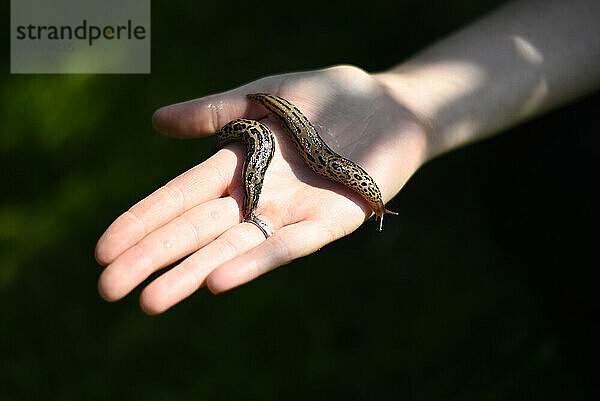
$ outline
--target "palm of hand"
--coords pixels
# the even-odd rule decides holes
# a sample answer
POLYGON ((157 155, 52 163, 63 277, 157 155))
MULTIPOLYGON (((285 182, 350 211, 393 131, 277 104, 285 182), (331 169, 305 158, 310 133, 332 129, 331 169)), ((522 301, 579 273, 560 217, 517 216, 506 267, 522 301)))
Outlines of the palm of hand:
POLYGON ((279 95, 294 102, 316 126, 324 140, 337 152, 355 161, 366 169, 379 184, 385 199, 389 199, 416 168, 399 175, 388 167, 395 156, 396 143, 403 137, 401 127, 410 119, 398 110, 398 104, 386 95, 382 86, 368 74, 350 67, 337 67, 326 70, 265 78, 227 93, 167 107, 158 111, 153 121, 159 130, 175 136, 198 136, 212 133, 230 120, 241 117, 260 119, 272 130, 276 139, 276 151, 267 173, 256 214, 269 224, 274 233, 267 241, 259 228, 241 221, 240 211, 244 199, 240 175, 246 151, 240 144, 228 145, 204 162, 181 175, 134 206, 113 223, 99 241, 96 252, 99 262, 107 266, 99 280, 100 293, 108 300, 119 300, 154 272, 189 255, 176 266, 150 283, 141 294, 142 308, 149 313, 160 313, 191 294, 206 283, 212 292, 224 291, 247 282, 278 266, 310 253, 356 229, 372 212, 359 194, 339 184, 320 178, 306 166, 280 125, 261 108, 248 102, 244 95, 253 92, 267 92, 279 95), (389 126, 399 127, 390 132, 389 126))

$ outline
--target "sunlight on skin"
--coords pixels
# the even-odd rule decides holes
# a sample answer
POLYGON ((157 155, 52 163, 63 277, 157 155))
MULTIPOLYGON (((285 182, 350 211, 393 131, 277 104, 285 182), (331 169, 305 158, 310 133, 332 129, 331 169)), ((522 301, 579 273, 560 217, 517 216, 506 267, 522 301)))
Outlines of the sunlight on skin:
POLYGON ((533 44, 522 37, 517 35, 515 35, 510 38, 513 40, 515 48, 520 56, 525 60, 530 63, 535 65, 540 64, 544 61, 544 58, 540 51, 533 44))
MULTIPOLYGON (((269 222, 275 233, 267 241, 257 228, 248 224, 239 224, 239 208, 241 201, 240 171, 245 152, 242 146, 228 146, 197 167, 183 174, 132 208, 115 221, 99 241, 96 256, 101 263, 107 266, 100 278, 99 289, 104 298, 112 301, 122 298, 152 273, 190 254, 192 255, 158 278, 141 294, 141 304, 145 311, 152 314, 162 312, 192 293, 205 283, 212 292, 222 292, 242 284, 280 265, 313 252, 330 242, 355 230, 372 213, 359 195, 348 188, 317 176, 309 170, 278 122, 263 119, 277 137, 275 156, 267 173, 257 214, 269 222), (232 200, 232 195, 236 201, 214 208, 227 219, 216 223, 208 223, 194 215, 197 208, 211 208, 210 203, 222 200, 232 200), (210 228, 217 230, 209 235, 210 228)), ((339 119, 352 118, 357 122, 339 139, 361 145, 353 149, 365 159, 364 166, 381 185, 384 196, 393 196, 393 188, 399 188, 423 161, 424 136, 416 121, 406 112, 399 112, 398 105, 381 90, 381 84, 363 71, 353 67, 340 67, 307 73, 289 74, 283 78, 288 88, 280 89, 284 97, 289 93, 311 93, 311 102, 303 103, 288 95, 310 119, 320 120, 320 115, 336 115, 339 119), (403 170, 379 171, 383 166, 380 160, 388 160, 394 149, 402 149, 408 156, 402 159, 403 170), (350 104, 357 96, 370 96, 352 116, 344 116, 345 107, 338 100, 350 99, 350 104), (405 129, 400 133, 385 131, 378 121, 386 121, 405 129), (362 151, 379 142, 387 144, 378 155, 362 151), (375 112, 385 118, 370 118, 372 101, 385 100, 375 112), (323 102, 319 108, 314 99, 319 99, 323 102), (364 141, 363 136, 368 134, 370 141, 364 141)), ((201 126, 193 122, 193 115, 203 115, 205 120, 236 118, 235 110, 247 111, 246 93, 266 91, 269 86, 282 86, 258 80, 264 88, 252 88, 255 83, 221 95, 228 109, 215 110, 218 99, 210 98, 160 109, 155 122, 160 130, 193 137, 212 134, 212 127, 222 123, 206 122, 201 126)), ((276 83, 282 77, 270 77, 276 83)))
MULTIPOLYGON (((395 195, 411 175, 428 159, 472 141, 485 138, 553 106, 583 95, 599 85, 597 34, 578 30, 580 20, 596 21, 588 9, 597 3, 582 1, 567 9, 559 0, 543 2, 535 0, 510 3, 455 34, 449 36, 402 64, 386 72, 371 74, 352 66, 338 66, 322 70, 285 74, 261 79, 231 91, 162 108, 155 113, 152 123, 163 133, 177 137, 194 137, 210 135, 235 117, 263 118, 269 114, 247 102, 246 94, 260 92, 272 93, 289 99, 318 126, 328 126, 327 134, 344 155, 363 166, 380 186, 386 201, 395 195), (581 40, 573 47, 572 32, 578 32, 581 40)), ((109 301, 120 299, 150 275, 178 259, 192 255, 158 278, 143 291, 140 302, 146 312, 152 314, 163 312, 205 284, 215 294, 241 285, 276 267, 308 254, 356 229, 371 213, 357 193, 311 174, 278 124, 268 119, 263 121, 274 131, 278 146, 267 176, 257 214, 270 223, 275 235, 265 240, 257 228, 247 224, 237 224, 242 197, 239 177, 244 153, 240 146, 232 146, 218 152, 206 162, 183 174, 117 219, 98 243, 96 255, 101 264, 108 265, 99 279, 99 291, 109 301), (201 216, 218 210, 223 219, 209 230, 201 216), (211 211, 210 204, 220 198, 232 200, 211 211), (207 185, 212 178, 212 185, 199 187, 197 181, 207 185), (208 208, 196 215, 197 208, 208 208)))
POLYGON ((472 24, 441 40, 383 75, 389 79, 398 99, 402 99, 409 108, 415 108, 430 125, 430 158, 475 140, 479 140, 504 130, 538 114, 590 92, 599 86, 600 74, 598 63, 600 56, 600 45, 597 19, 600 12, 600 3, 593 0, 577 0, 567 4, 559 0, 540 1, 530 0, 510 2, 472 24))
POLYGON ((390 84, 399 89, 392 92, 398 95, 397 100, 404 103, 412 110, 417 110, 425 116, 437 115, 449 104, 454 103, 471 94, 475 93, 483 87, 489 78, 488 74, 483 67, 472 62, 459 60, 441 60, 432 63, 410 62, 399 67, 394 71, 397 76, 387 78, 393 80, 390 84))
MULTIPOLYGON (((539 110, 550 92, 547 80, 542 74, 536 84, 532 89, 529 96, 525 100, 518 113, 520 116, 525 117, 534 113, 538 108, 539 110)), ((516 35, 511 37, 518 55, 520 55, 522 59, 535 66, 543 63, 544 59, 543 55, 533 44, 522 37, 516 35)))
POLYGON ((522 106, 518 112, 519 116, 524 117, 528 116, 532 114, 542 106, 547 97, 549 93, 549 87, 546 78, 540 77, 539 81, 533 88, 528 98, 524 102, 522 106))
POLYGON ((480 120, 483 116, 472 113, 461 119, 449 111, 449 106, 457 103, 466 97, 475 95, 484 88, 489 78, 488 74, 483 67, 470 62, 453 60, 443 60, 443 61, 428 63, 410 62, 396 69, 393 75, 387 74, 382 75, 392 88, 391 93, 396 95, 396 100, 400 103, 404 104, 411 110, 417 110, 421 119, 431 123, 435 120, 446 121, 443 130, 436 125, 430 126, 431 134, 439 137, 439 133, 443 131, 444 135, 443 141, 447 143, 461 143, 470 139, 477 128, 481 125, 480 120))
MULTIPOLYGON (((483 91, 494 72, 486 69, 484 65, 464 61, 444 60, 429 64, 410 63, 396 70, 398 74, 396 86, 410 85, 413 89, 419 85, 423 92, 411 91, 403 92, 398 101, 402 101, 414 110, 421 110, 425 116, 435 116, 438 120, 452 104, 458 103, 464 98, 471 95, 476 96, 478 92, 483 91), (419 94, 415 97, 406 96, 406 92, 419 94), (406 75, 402 75, 403 70, 407 71, 406 75), (423 85, 424 81, 431 86, 423 85), (429 94, 429 96, 421 95, 421 93, 429 94), (414 80, 415 84, 409 84, 414 80)), ((461 119, 450 115, 444 128, 445 140, 450 143, 465 143, 470 141, 475 133, 480 131, 482 114, 475 112, 466 115, 461 119)), ((517 113, 521 116, 525 117, 534 113, 543 103, 548 93, 548 82, 542 75, 538 82, 529 89, 520 88, 524 93, 523 103, 517 113)), ((533 67, 543 63, 544 57, 530 42, 516 35, 511 37, 515 51, 514 55, 525 61, 533 67)))

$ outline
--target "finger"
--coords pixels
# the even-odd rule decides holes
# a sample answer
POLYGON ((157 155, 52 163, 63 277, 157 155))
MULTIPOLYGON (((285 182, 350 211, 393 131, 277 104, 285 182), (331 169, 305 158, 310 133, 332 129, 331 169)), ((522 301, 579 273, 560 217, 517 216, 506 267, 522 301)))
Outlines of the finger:
POLYGON ((246 99, 246 94, 264 91, 274 92, 276 84, 275 79, 265 78, 226 92, 188 101, 163 107, 157 110, 152 117, 153 126, 159 131, 167 135, 175 137, 192 137, 213 134, 230 121, 237 118, 246 118, 257 119, 266 115, 265 110, 246 99))
POLYGON ((218 266, 255 247, 266 239, 263 234, 254 224, 242 223, 231 228, 214 241, 210 243, 152 282, 144 289, 140 297, 140 305, 147 314, 157 314, 163 312, 192 294, 203 285, 207 276, 218 266))
POLYGON ((108 301, 115 301, 125 296, 151 274, 159 269, 163 268, 200 248, 216 238, 227 229, 239 223, 239 208, 237 203, 231 196, 210 201, 194 208, 143 238, 142 240, 122 254, 102 272, 98 285, 100 294, 108 301))
POLYGON ((218 198, 224 194, 238 171, 236 168, 243 157, 242 149, 238 147, 232 147, 227 150, 220 151, 201 164, 189 170, 171 181, 132 207, 113 222, 98 241, 95 253, 97 261, 102 265, 106 265, 114 261, 116 257, 135 244, 145 236, 191 208, 206 201, 218 198))
POLYGON ((311 221, 303 221, 285 227, 277 231, 273 235, 256 247, 220 266, 207 277, 206 283, 210 291, 214 293, 219 293, 246 283, 271 270, 281 265, 311 253, 337 238, 333 233, 321 224, 311 221))

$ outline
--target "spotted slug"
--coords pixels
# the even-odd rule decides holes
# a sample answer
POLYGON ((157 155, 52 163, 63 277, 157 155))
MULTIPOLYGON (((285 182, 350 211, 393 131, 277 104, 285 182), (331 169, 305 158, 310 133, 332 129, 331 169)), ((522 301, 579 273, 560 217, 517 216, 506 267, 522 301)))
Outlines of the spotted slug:
POLYGON ((384 214, 398 214, 385 208, 380 190, 374 180, 365 170, 355 163, 341 156, 330 149, 320 136, 315 128, 296 106, 281 97, 263 93, 247 94, 250 100, 263 106, 274 114, 295 144, 298 151, 309 168, 320 176, 340 183, 356 191, 365 199, 376 216, 380 220, 379 231, 382 231, 384 214))
POLYGON ((246 146, 246 156, 242 171, 242 176, 244 192, 243 215, 244 221, 257 225, 267 237, 270 235, 270 229, 263 221, 256 217, 255 213, 259 200, 266 171, 273 157, 275 148, 275 143, 273 135, 269 128, 257 121, 245 119, 235 119, 224 126, 216 133, 215 148, 220 148, 233 141, 242 141, 246 146))

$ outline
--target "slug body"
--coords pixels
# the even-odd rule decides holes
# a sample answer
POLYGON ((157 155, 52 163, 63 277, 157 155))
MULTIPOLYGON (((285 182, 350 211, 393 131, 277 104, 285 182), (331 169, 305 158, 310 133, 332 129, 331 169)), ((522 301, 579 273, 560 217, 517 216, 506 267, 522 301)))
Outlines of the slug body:
POLYGON ((383 202, 381 192, 373 178, 362 168, 355 163, 341 156, 328 147, 309 120, 290 102, 280 97, 262 93, 246 95, 250 100, 263 106, 274 114, 295 144, 298 151, 310 169, 320 176, 340 183, 358 192, 368 203, 371 209, 380 220, 379 231, 382 230, 383 214, 398 214, 386 209, 383 202))
POLYGON ((261 192, 266 171, 273 157, 275 148, 275 143, 273 135, 269 128, 257 121, 245 119, 236 119, 223 126, 216 134, 215 148, 220 148, 233 141, 240 141, 244 143, 246 147, 246 157, 243 167, 242 176, 245 198, 244 196, 243 211, 244 221, 253 223, 259 227, 268 236, 265 230, 266 224, 257 218, 254 213, 258 205, 261 192))

